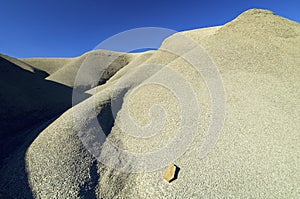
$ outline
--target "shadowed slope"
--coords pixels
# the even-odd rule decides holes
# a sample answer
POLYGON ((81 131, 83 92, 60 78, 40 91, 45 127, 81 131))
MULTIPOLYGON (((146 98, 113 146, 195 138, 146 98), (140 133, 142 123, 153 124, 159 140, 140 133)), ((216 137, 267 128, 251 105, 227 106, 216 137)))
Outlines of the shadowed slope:
POLYGON ((0 72, 1 94, 1 101, 2 101, 0 110, 1 124, 0 122, 2 132, 7 131, 7 132, 12 131, 13 132, 31 126, 36 123, 45 119, 46 118, 50 118, 71 106, 71 94, 72 90, 68 87, 44 79, 35 73, 35 71, 31 72, 24 69, 2 57, 0 57, 1 73, 0 72), (12 122, 14 121, 19 121, 16 123, 12 122))
POLYGON ((1 171, 5 170, 7 172, 1 172, 0 189, 0 196, 6 198, 10 196, 19 198, 21 197, 28 198, 32 197, 27 177, 24 159, 26 150, 42 130, 52 122, 51 118, 56 117, 71 106, 72 100, 72 89, 66 86, 50 81, 45 80, 47 73, 29 65, 17 59, 3 55, 0 55, 0 84, 1 86, 0 95, 0 165, 1 171), (19 190, 15 194, 11 194, 15 189, 19 190))
MULTIPOLYGON (((22 134, 20 131, 30 127, 44 120, 49 119, 58 114, 71 107, 71 99, 72 91, 69 87, 50 81, 45 80, 40 74, 41 72, 36 73, 35 68, 32 72, 24 69, 4 58, 0 56, 0 86, 1 84, 0 98, 1 102, 0 107, 0 124, 1 128, 0 132, 1 138, 1 156, 9 153, 9 149, 13 149, 18 143, 12 143, 8 140, 13 139, 22 134)), ((9 59, 13 61, 13 58, 9 59)), ((15 63, 18 63, 16 59, 15 63)))

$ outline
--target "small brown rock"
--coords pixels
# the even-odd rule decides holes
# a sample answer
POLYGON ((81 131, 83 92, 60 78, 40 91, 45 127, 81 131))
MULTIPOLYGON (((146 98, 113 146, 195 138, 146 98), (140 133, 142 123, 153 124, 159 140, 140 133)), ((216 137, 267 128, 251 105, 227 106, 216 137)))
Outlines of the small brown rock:
POLYGON ((169 183, 177 178, 177 174, 179 169, 176 165, 172 164, 170 165, 169 165, 165 172, 164 179, 169 182, 169 183))

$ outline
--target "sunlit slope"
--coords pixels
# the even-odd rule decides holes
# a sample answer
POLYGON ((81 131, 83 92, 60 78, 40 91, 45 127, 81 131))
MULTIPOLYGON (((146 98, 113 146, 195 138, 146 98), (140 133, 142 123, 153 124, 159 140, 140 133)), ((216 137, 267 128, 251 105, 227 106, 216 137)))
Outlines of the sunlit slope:
POLYGON ((37 68, 46 72, 50 75, 52 74, 67 64, 71 62, 75 58, 24 58, 19 60, 23 60, 22 61, 36 67, 37 68))
MULTIPOLYGON (((137 174, 123 173, 96 162, 88 154, 78 137, 78 130, 73 130, 72 118, 74 113, 81 115, 83 120, 75 125, 83 132, 92 132, 89 128, 93 120, 93 107, 95 102, 97 115, 101 113, 110 101, 116 82, 94 94, 94 98, 90 98, 69 110, 41 134, 30 147, 27 154, 28 169, 33 189, 39 197, 55 193, 62 197, 73 197, 81 193, 90 193, 107 198, 117 197, 168 198, 175 196, 182 198, 217 197, 296 197, 299 193, 300 171, 298 166, 300 163, 298 142, 300 138, 299 129, 299 92, 300 39, 299 35, 300 25, 275 15, 271 12, 262 10, 249 10, 233 21, 205 36, 197 36, 196 30, 190 32, 191 38, 203 46, 217 65, 223 80, 226 97, 226 115, 224 128, 214 149, 205 159, 199 159, 198 152, 210 122, 211 110, 210 96, 201 78, 187 61, 160 50, 153 53, 152 62, 166 64, 182 76, 194 89, 200 104, 202 118, 197 136, 188 151, 173 163, 181 168, 179 178, 169 185, 162 179, 164 168, 148 173, 137 174), (91 183, 93 187, 83 187, 82 182, 91 183), (47 181, 41 181, 39 176, 47 176, 47 181), (97 173, 90 173, 95 167, 99 168, 97 173)), ((168 117, 164 126, 158 135, 147 139, 137 138, 128 135, 119 128, 118 124, 127 118, 122 118, 123 109, 120 110, 108 138, 123 149, 143 153, 160 149, 176 135, 176 131, 180 126, 180 111, 176 97, 173 93, 160 85, 143 85, 130 97, 129 110, 132 118, 141 125, 150 121, 148 110, 154 104, 162 104, 168 117)), ((141 77, 147 73, 151 73, 153 78, 171 78, 167 69, 144 68, 138 65, 119 79, 125 86, 115 96, 133 88, 132 85, 139 82, 141 77)), ((106 159, 116 163, 125 161, 130 169, 130 160, 115 155, 106 141, 103 147, 112 153, 103 154, 106 159)), ((176 41, 176 36, 170 36, 162 47, 176 41)), ((182 34, 189 36, 189 31, 182 34)), ((151 57, 144 62, 149 63, 151 57)))
MULTIPOLYGON (((102 81, 107 81, 111 76, 128 63, 133 55, 124 55, 124 53, 120 53, 109 51, 103 51, 97 50, 86 53, 81 56, 74 58, 31 58, 23 59, 23 61, 36 67, 47 72, 48 72, 49 76, 45 79, 60 83, 70 87, 73 87, 77 72, 81 66, 90 65, 94 65, 98 69, 97 73, 104 72, 103 73, 102 81), (113 63, 109 63, 112 58, 117 58, 113 63), (105 70, 101 70, 101 66, 107 66, 105 70), (91 63, 94 61, 96 63, 91 63)), ((100 79, 99 78, 100 83, 103 83, 100 79)))

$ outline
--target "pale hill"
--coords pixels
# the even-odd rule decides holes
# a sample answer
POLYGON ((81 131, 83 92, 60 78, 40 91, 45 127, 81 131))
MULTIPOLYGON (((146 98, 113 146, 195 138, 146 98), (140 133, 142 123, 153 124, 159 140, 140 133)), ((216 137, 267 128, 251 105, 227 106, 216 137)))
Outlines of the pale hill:
MULTIPOLYGON (((114 52, 110 51, 93 51, 84 54, 81 56, 74 58, 31 58, 23 59, 21 60, 36 67, 47 72, 48 72, 49 76, 45 79, 60 83, 73 88, 74 81, 79 68, 84 61, 89 63, 85 63, 91 65, 95 65, 95 69, 96 68, 100 69, 103 63, 97 61, 102 60, 100 61, 105 61, 109 62, 111 60, 116 59, 106 71, 105 69, 104 75, 99 79, 99 84, 103 83, 107 80, 115 73, 124 66, 129 63, 130 59, 134 55, 126 55, 123 53, 114 52), (91 62, 96 62, 92 64, 91 62)), ((94 71, 99 75, 97 71, 102 71, 98 70, 94 71)))
MULTIPOLYGON (((110 79, 101 85, 96 84, 88 92, 93 95, 67 111, 44 130, 43 127, 31 130, 41 132, 27 150, 25 160, 27 175, 23 171, 17 160, 25 154, 14 155, 1 170, 1 191, 10 197, 31 196, 31 191, 36 198, 204 198, 298 198, 300 191, 300 144, 299 106, 300 86, 299 68, 300 62, 300 25, 287 19, 280 17, 269 11, 254 9, 244 13, 231 22, 219 27, 189 31, 176 34, 166 39, 159 50, 129 56, 131 61, 119 65, 119 70, 110 75, 110 79), (110 142, 126 150, 143 154, 161 149, 174 138, 182 122, 178 96, 160 84, 147 84, 145 83, 159 80, 181 89, 185 81, 192 87, 196 95, 201 113, 199 120, 195 111, 197 107, 192 106, 195 102, 186 96, 183 100, 190 106, 184 106, 198 125, 195 141, 186 144, 190 147, 182 156, 173 162, 181 168, 177 179, 169 184, 163 180, 164 168, 140 173, 127 173, 114 169, 121 165, 123 171, 133 169, 137 160, 130 156, 121 156, 120 150, 111 147, 110 142), (203 46, 217 66, 222 78, 226 100, 226 114, 224 126, 217 144, 209 154, 203 158, 199 158, 199 147, 210 136, 204 135, 209 127, 212 114, 211 94, 203 80, 187 60, 164 51, 168 49, 177 48, 183 55, 194 50, 197 46, 181 44, 180 35, 186 35, 203 46), (156 123, 162 118, 161 112, 148 113, 153 104, 162 104, 167 117, 164 125, 159 133, 146 139, 130 136, 130 132, 124 132, 119 128, 124 123, 129 125, 125 107, 128 102, 130 116, 139 124, 144 125, 151 122, 151 115, 156 123), (97 136, 98 129, 93 125, 99 122, 108 136, 104 143, 100 154, 104 161, 110 162, 110 166, 105 165, 95 159, 83 145, 81 135, 88 142, 92 136, 97 136), (124 101, 114 122, 110 108, 112 96, 115 85, 119 85, 113 97, 124 101), (173 74, 180 74, 184 80, 183 84, 174 80, 173 74), (140 64, 161 64, 169 67, 144 67, 140 64), (131 95, 125 95, 132 90, 136 91, 131 95), (172 74, 168 68, 178 72, 172 74), (28 179, 29 185, 24 189, 28 179)), ((216 78, 209 68, 204 68, 203 72, 209 75, 209 79, 216 78)), ((187 138, 193 129, 185 132, 187 138)), ((97 143, 90 143, 92 147, 97 147, 97 143)), ((72 81, 68 80, 64 82, 71 85, 72 81)), ((107 61, 107 57, 103 56, 103 62, 107 61)), ((171 154, 175 151, 170 151, 165 157, 171 154)), ((63 77, 62 72, 57 81, 63 77)), ((199 56, 199 62, 204 57, 199 56)))
POLYGON ((75 58, 22 58, 24 59, 19 59, 22 60, 24 62, 36 67, 37 68, 46 72, 50 75, 52 74, 61 68, 65 65, 71 62, 75 58))

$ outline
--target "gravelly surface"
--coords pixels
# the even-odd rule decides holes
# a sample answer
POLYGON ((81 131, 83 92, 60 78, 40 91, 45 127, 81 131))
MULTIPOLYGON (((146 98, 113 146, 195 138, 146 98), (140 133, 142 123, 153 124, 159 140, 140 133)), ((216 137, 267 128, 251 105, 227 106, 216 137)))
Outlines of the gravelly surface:
MULTIPOLYGON (((299 105, 300 87, 300 25, 264 10, 249 10, 231 22, 219 27, 189 31, 182 33, 202 45, 216 64, 223 80, 226 97, 226 115, 224 128, 218 141, 212 152, 202 160, 198 158, 199 148, 204 139, 211 117, 211 103, 209 93, 203 81, 185 60, 161 51, 152 51, 149 56, 137 55, 105 84, 90 91, 94 95, 66 112, 43 131, 29 147, 26 156, 26 164, 30 186, 35 197, 42 198, 178 198, 300 198, 300 130, 300 109, 299 105), (165 64, 182 75, 195 91, 201 111, 199 130, 195 139, 188 150, 174 162, 180 169, 178 179, 169 184, 163 178, 164 168, 149 172, 139 173, 128 173, 115 170, 96 161, 83 146, 78 136, 78 128, 84 132, 91 132, 90 125, 94 118, 92 107, 96 106, 96 114, 100 113, 110 99, 115 84, 120 80, 124 83, 124 88, 130 88, 146 72, 155 74, 150 78, 163 78, 168 76, 168 71, 163 69, 156 71, 145 71, 137 65, 141 62, 146 63, 158 63, 165 64), (73 113, 81 116, 82 120, 74 125, 73 113), (122 75, 129 70, 129 76, 122 75)), ((145 152, 159 149, 175 135, 175 131, 180 125, 180 114, 175 95, 159 85, 144 85, 131 96, 129 111, 138 124, 146 124, 149 120, 148 110, 154 103, 162 103, 168 115, 165 125, 160 134, 149 139, 133 138, 120 130, 118 123, 123 121, 121 110, 107 139, 125 149, 137 152, 145 152)), ((117 162, 128 161, 108 153, 103 156, 117 162)), ((162 48, 170 42, 176 42, 174 35, 163 43, 162 48)), ((106 141, 103 148, 110 152, 112 150, 106 141)), ((124 169, 131 167, 130 160, 124 169)))

